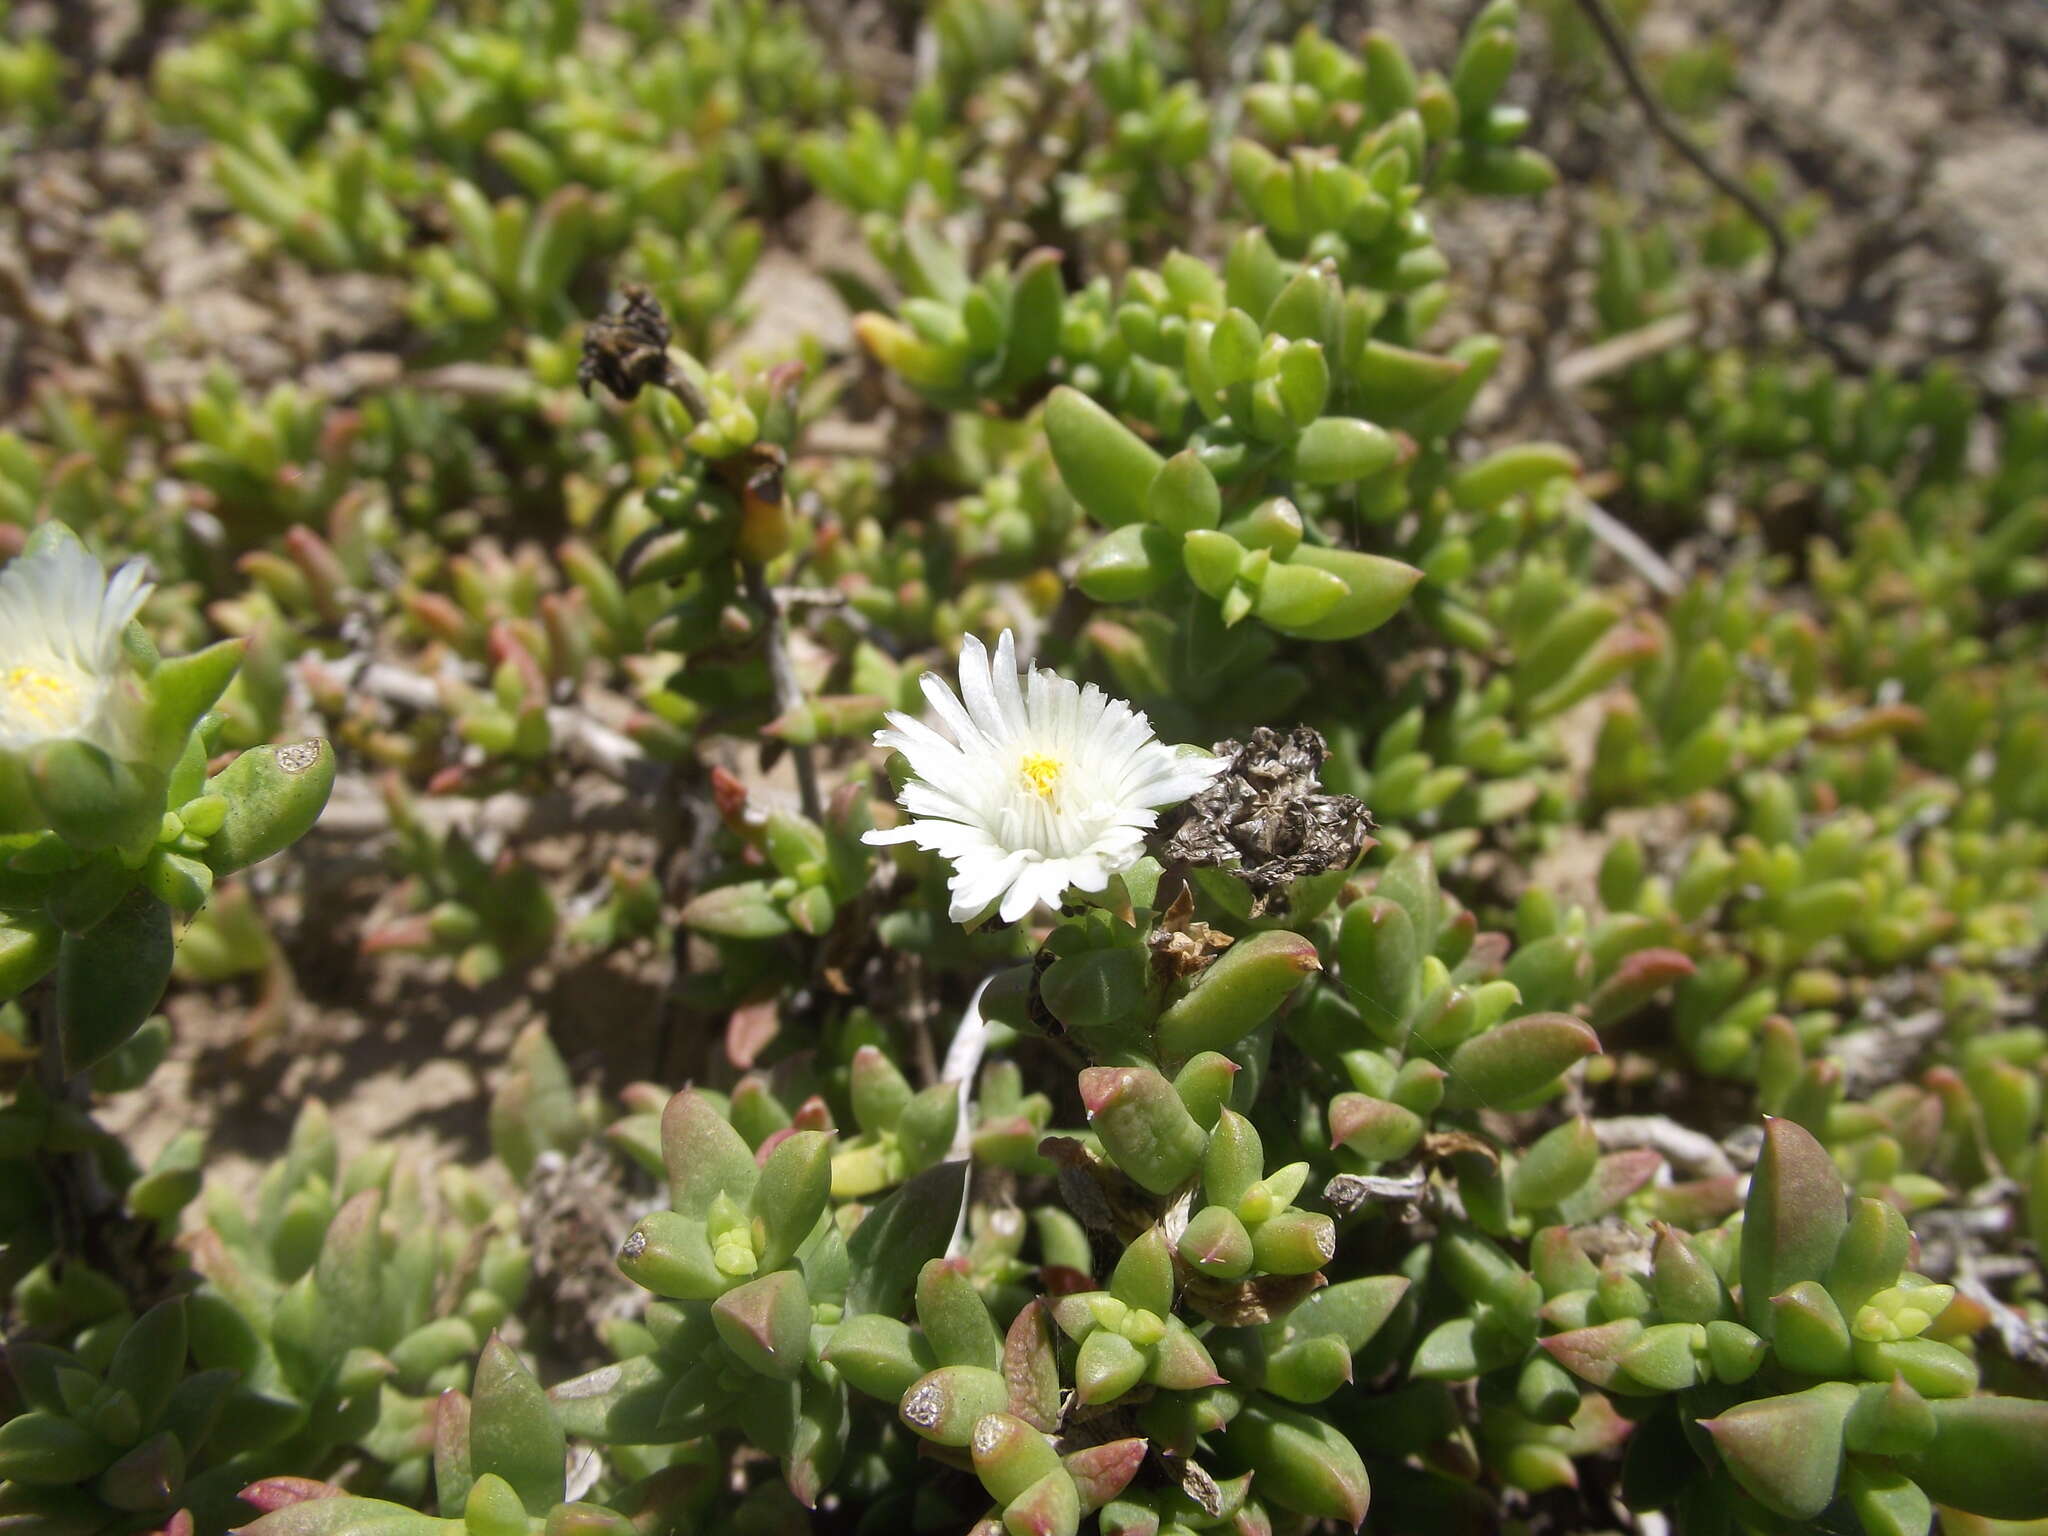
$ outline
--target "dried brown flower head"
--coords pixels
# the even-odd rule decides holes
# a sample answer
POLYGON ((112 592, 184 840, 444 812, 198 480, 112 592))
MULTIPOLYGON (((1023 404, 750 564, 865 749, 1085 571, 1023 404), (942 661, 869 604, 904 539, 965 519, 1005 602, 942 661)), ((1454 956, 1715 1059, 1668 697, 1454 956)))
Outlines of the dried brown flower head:
POLYGON ((1309 727, 1299 726, 1284 734, 1263 726, 1253 731, 1248 742, 1227 741, 1216 744, 1215 754, 1228 760, 1226 771, 1184 803, 1171 823, 1163 855, 1169 862, 1224 869, 1245 881, 1254 894, 1254 913, 1264 913, 1282 887, 1303 876, 1349 867, 1371 843, 1372 816, 1356 797, 1323 792, 1318 771, 1329 753, 1321 735, 1309 727))
POLYGON ((634 399, 644 387, 666 384, 671 367, 666 351, 672 331, 660 304, 643 284, 628 284, 622 290, 623 303, 614 311, 598 318, 586 328, 577 381, 586 396, 595 382, 623 401, 634 399))

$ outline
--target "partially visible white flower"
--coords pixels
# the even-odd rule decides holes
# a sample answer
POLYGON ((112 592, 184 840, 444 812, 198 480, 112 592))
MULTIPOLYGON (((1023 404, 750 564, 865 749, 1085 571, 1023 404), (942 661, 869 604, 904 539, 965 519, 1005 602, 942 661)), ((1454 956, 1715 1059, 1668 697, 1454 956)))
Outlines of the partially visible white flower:
POLYGON ((139 562, 126 563, 109 578, 97 560, 74 538, 57 538, 14 560, 0 574, 0 751, 19 751, 56 739, 80 739, 117 753, 124 746, 116 693, 126 670, 121 638, 152 590, 139 562))
POLYGON ((1094 893, 1137 860, 1159 810, 1179 803, 1209 782, 1225 765, 1220 759, 1185 755, 1155 739, 1147 715, 1089 685, 1081 686, 1048 669, 1034 669, 1021 687, 1012 634, 1005 630, 992 663, 981 641, 967 636, 960 660, 960 697, 932 672, 922 678, 924 695, 951 738, 902 713, 890 713, 875 742, 903 752, 913 772, 899 799, 912 818, 908 825, 866 833, 868 844, 913 843, 952 861, 950 917, 963 923, 996 902, 1003 921, 1019 920, 1041 902, 1054 906, 1068 887, 1094 893))

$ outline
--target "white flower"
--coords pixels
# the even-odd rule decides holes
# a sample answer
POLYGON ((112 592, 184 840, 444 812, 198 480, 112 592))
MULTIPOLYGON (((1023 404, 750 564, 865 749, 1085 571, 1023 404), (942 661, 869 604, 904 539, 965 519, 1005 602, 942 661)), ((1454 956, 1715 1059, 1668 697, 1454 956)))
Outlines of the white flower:
POLYGON ((110 577, 75 538, 59 537, 12 561, 0 575, 0 751, 19 751, 54 739, 81 739, 118 753, 123 743, 116 701, 117 687, 126 669, 121 636, 152 590, 139 563, 125 564, 110 577))
POLYGON ((1145 714, 1089 685, 1085 687, 1038 668, 1021 687, 1013 638, 1007 629, 999 639, 993 666, 982 642, 967 636, 960 659, 960 698, 934 673, 922 677, 924 696, 953 739, 904 714, 891 712, 875 743, 902 751, 914 773, 899 797, 913 819, 905 826, 866 833, 868 844, 912 843, 952 860, 950 917, 964 922, 997 901, 1000 918, 1015 922, 1041 902, 1055 905, 1068 887, 1094 892, 1137 860, 1158 811, 1188 798, 1224 768, 1220 759, 1182 755, 1156 740, 1145 714))

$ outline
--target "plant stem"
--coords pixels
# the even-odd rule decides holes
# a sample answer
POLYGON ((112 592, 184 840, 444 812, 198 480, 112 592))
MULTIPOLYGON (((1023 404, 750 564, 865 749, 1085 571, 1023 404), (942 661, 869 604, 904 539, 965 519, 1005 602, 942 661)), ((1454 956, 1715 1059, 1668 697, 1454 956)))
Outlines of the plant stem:
MULTIPOLYGON (((741 567, 748 597, 764 614, 764 647, 778 710, 785 715, 803 707, 803 696, 788 649, 788 635, 784 610, 775 592, 769 585, 759 564, 743 561, 741 567)), ((795 744, 790 747, 804 815, 815 822, 822 818, 822 806, 812 750, 808 745, 795 744)))
POLYGON ((1721 192, 1736 202, 1764 231, 1772 249, 1765 282, 1767 292, 1789 294, 1783 273, 1789 254, 1789 241, 1780 222, 1747 187, 1717 166, 1671 117, 1642 75, 1628 43, 1603 0, 1575 0, 1620 73, 1624 85, 1660 137, 1721 192))

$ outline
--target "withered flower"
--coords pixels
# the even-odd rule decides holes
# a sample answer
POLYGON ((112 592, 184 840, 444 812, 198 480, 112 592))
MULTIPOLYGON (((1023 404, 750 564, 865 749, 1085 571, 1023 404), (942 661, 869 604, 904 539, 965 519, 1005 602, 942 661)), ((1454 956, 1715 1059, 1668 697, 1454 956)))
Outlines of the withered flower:
POLYGON ((1214 746, 1215 754, 1227 762, 1224 772, 1189 798, 1175 816, 1163 851, 1166 860, 1191 866, 1223 869, 1243 880, 1254 894, 1254 914, 1264 914, 1280 890, 1300 877, 1348 867, 1371 845, 1372 817, 1358 798, 1323 792, 1318 773, 1328 753, 1322 736, 1310 727, 1299 726, 1284 734, 1267 727, 1255 728, 1247 742, 1225 741, 1214 746))

